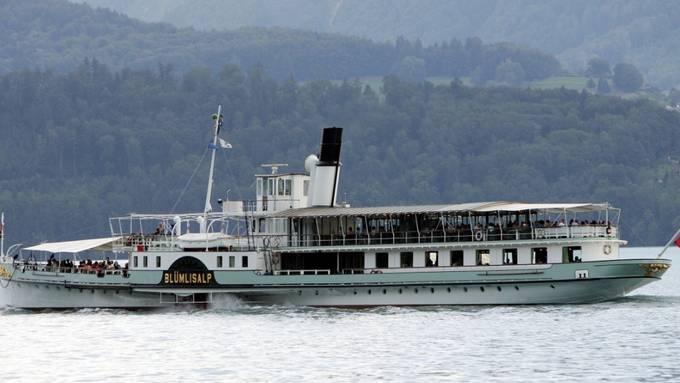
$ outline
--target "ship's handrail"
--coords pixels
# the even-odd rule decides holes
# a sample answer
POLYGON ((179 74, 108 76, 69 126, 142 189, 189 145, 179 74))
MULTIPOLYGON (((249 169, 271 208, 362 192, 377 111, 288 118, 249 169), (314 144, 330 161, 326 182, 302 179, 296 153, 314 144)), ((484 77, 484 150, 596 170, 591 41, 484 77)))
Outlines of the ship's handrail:
POLYGON ((294 239, 288 247, 341 246, 368 245, 386 245, 432 243, 505 241, 536 240, 601 238, 606 239, 618 239, 618 231, 616 227, 605 225, 584 225, 580 226, 538 227, 517 228, 502 230, 496 228, 452 230, 426 231, 402 231, 365 233, 338 235, 323 235, 311 234, 294 239))
POLYGON ((149 234, 133 233, 114 243, 114 247, 115 251, 137 251, 141 252, 166 251, 183 251, 186 247, 195 250, 205 249, 209 251, 232 251, 236 252, 253 251, 259 248, 277 248, 287 246, 288 240, 288 235, 283 233, 261 234, 251 234, 249 239, 245 236, 232 236, 221 238, 215 238, 191 242, 181 240, 179 237, 165 234, 149 234))
POLYGON ((537 227, 523 227, 500 230, 494 227, 487 228, 426 231, 402 231, 324 235, 312 234, 301 236, 295 234, 289 235, 282 233, 252 234, 250 240, 244 236, 228 237, 190 243, 184 243, 175 236, 162 234, 132 234, 114 243, 114 250, 119 251, 137 251, 142 252, 165 251, 182 251, 186 248, 196 251, 203 249, 207 251, 241 252, 267 248, 275 249, 284 248, 330 246, 388 245, 435 243, 506 241, 584 239, 591 238, 618 239, 618 228, 610 225, 594 225, 537 227))
POLYGON ((109 275, 121 275, 127 278, 129 270, 125 268, 113 269, 99 269, 80 267, 70 267, 48 266, 44 264, 17 264, 16 266, 19 271, 24 272, 28 271, 37 272, 57 273, 62 274, 87 274, 96 275, 101 277, 109 275))

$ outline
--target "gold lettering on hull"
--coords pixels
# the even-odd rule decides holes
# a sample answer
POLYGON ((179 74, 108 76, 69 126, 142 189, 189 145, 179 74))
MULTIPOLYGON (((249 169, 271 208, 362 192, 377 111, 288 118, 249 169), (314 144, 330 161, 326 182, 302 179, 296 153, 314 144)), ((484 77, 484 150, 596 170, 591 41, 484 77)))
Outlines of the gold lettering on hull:
POLYGON ((163 276, 163 280, 165 284, 185 284, 189 285, 206 284, 206 285, 211 283, 213 279, 212 273, 204 272, 180 272, 176 271, 172 272, 166 271, 163 276))

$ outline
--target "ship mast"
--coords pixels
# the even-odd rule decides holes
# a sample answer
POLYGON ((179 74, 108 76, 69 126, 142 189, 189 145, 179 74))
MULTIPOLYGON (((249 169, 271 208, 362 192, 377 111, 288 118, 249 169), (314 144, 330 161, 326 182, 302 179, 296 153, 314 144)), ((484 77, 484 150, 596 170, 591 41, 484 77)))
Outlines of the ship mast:
POLYGON ((4 212, 3 212, 1 213, 0 214, 0 258, 4 257, 4 212))
POLYGON ((208 216, 209 213, 212 212, 211 199, 213 183, 214 183, 213 177, 214 171, 215 157, 217 148, 218 138, 219 131, 222 123, 223 117, 221 114, 221 105, 218 105, 218 110, 216 115, 213 115, 213 119, 215 120, 214 127, 214 134, 212 144, 208 146, 212 151, 207 190, 204 211, 204 217, 205 221, 204 226, 200 229, 204 231, 207 224, 208 216))

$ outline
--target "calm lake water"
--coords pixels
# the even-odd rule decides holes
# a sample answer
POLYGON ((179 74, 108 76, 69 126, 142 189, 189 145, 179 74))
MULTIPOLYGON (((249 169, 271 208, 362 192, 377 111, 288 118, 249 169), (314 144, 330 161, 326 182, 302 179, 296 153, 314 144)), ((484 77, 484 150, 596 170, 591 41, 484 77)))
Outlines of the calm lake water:
MULTIPOLYGON (((665 256, 679 261, 666 274, 664 279, 616 301, 591 305, 400 308, 389 307, 366 310, 317 309, 313 308, 245 306, 234 301, 222 302, 219 307, 205 311, 128 312, 121 310, 82 310, 67 312, 33 313, 0 307, 0 381, 61 382, 142 382, 373 381, 421 382, 444 381, 515 382, 680 381, 680 251, 674 249, 665 256)), ((652 257, 660 250, 655 248, 625 249, 624 257, 652 257)))

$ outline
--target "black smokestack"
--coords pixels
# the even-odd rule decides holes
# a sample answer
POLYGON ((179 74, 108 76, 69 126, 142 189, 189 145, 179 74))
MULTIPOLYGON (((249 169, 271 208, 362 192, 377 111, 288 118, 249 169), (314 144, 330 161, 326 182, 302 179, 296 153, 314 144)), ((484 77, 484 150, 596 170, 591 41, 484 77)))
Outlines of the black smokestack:
POLYGON ((323 129, 323 133, 319 160, 324 165, 335 165, 339 163, 340 152, 342 139, 342 128, 336 127, 332 127, 323 129))

